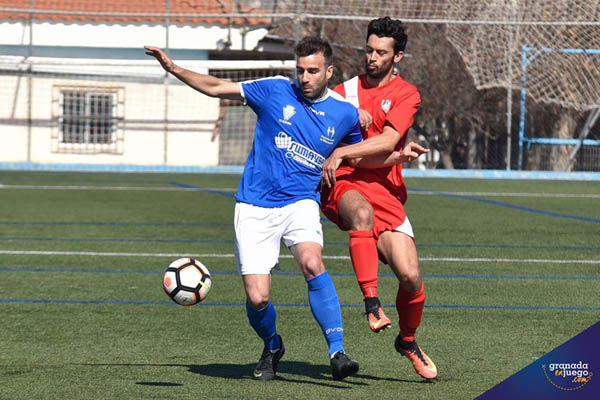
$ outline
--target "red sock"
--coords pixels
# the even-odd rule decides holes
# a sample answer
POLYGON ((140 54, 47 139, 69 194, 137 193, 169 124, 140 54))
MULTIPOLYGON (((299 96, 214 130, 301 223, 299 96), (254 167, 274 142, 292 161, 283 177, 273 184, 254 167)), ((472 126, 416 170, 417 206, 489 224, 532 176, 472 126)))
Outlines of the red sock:
POLYGON ((422 283, 420 290, 411 293, 407 292, 399 285, 396 300, 396 308, 398 313, 399 319, 400 334, 403 341, 414 341, 415 333, 421 322, 422 315, 425 301, 424 285, 422 283))
POLYGON ((378 264, 379 262, 376 242, 372 231, 361 230, 361 231, 356 230, 354 231, 349 231, 350 236, 349 243, 349 251, 356 277, 364 297, 377 297, 378 264))

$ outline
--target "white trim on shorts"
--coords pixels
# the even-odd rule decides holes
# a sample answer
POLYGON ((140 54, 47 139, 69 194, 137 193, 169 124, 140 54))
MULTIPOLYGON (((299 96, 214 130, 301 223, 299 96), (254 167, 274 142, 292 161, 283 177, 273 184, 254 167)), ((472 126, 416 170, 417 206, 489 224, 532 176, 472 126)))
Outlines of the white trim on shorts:
POLYGON ((288 248, 301 242, 314 242, 323 247, 323 234, 318 203, 310 199, 304 199, 281 207, 268 208, 245 203, 236 202, 234 219, 235 239, 235 255, 238 270, 242 275, 253 274, 270 274, 272 269, 278 264, 281 241, 288 248))
POLYGON ((407 216, 406 215, 404 222, 399 226, 394 229, 394 231, 397 231, 405 234, 414 239, 414 235, 412 226, 407 216))

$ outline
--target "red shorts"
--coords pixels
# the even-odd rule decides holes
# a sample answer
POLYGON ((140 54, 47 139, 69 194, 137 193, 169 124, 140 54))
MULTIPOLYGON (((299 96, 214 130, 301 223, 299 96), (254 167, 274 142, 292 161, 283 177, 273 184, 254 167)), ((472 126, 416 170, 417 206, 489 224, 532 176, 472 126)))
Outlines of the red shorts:
POLYGON ((342 230, 350 230, 342 222, 338 213, 338 203, 342 196, 350 190, 356 190, 370 203, 373 209, 373 231, 376 239, 378 239, 380 234, 389 230, 394 230, 402 224, 406 217, 404 207, 400 199, 392 194, 386 187, 376 180, 366 180, 357 174, 349 174, 337 178, 336 183, 332 189, 322 186, 321 196, 322 210, 324 214, 342 230))

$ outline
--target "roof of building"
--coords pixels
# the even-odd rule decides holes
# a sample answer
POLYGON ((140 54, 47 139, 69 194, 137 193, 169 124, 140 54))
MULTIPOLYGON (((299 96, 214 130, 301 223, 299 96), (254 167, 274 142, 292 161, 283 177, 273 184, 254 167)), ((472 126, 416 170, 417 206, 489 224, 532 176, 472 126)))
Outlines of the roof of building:
MULTIPOLYGON (((172 14, 223 14, 223 17, 176 16, 168 18, 170 23, 185 25, 221 25, 226 26, 232 24, 237 26, 246 25, 266 25, 271 21, 267 18, 251 17, 237 17, 230 19, 225 15, 233 13, 261 14, 266 11, 239 4, 232 0, 114 0, 110 1, 98 0, 94 1, 84 0, 35 0, 34 8, 40 12, 33 14, 34 21, 48 21, 68 23, 105 23, 128 24, 165 24, 165 18, 161 16, 127 15, 125 14, 162 14, 168 11, 172 14), (101 15, 88 13, 117 13, 126 15, 101 15), (71 14, 71 12, 81 12, 81 14, 71 14), (52 13, 47 11, 58 11, 58 13, 52 13), (166 9, 169 2, 169 10, 166 9)), ((0 0, 0 8, 21 9, 30 10, 30 0, 0 0)), ((30 18, 30 14, 26 12, 0 10, 0 20, 26 20, 30 18)))

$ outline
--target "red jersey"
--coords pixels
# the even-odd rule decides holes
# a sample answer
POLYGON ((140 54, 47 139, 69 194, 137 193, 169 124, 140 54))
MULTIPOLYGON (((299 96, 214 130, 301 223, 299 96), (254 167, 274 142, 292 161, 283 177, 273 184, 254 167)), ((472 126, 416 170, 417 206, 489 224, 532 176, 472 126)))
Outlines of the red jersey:
MULTIPOLYGON (((369 87, 366 79, 366 75, 362 74, 336 86, 334 90, 343 96, 358 108, 368 111, 372 116, 373 122, 367 131, 362 133, 364 139, 382 133, 385 123, 389 124, 401 137, 397 145, 396 150, 402 149, 406 140, 406 133, 413 123, 415 115, 421 103, 419 92, 415 86, 405 81, 396 74, 391 81, 380 87, 369 87)), ((376 179, 404 204, 406 200, 406 189, 401 175, 402 165, 398 164, 391 167, 375 169, 360 169, 355 170, 347 164, 342 164, 336 174, 336 178, 355 172, 365 176, 365 179, 371 180, 376 179)))
MULTIPOLYGON (((336 183, 333 188, 322 187, 321 198, 323 213, 343 230, 348 230, 339 217, 338 202, 348 190, 357 190, 373 207, 373 230, 376 239, 384 231, 397 229, 404 221, 406 217, 403 205, 406 201, 407 195, 401 172, 401 164, 379 169, 352 168, 344 162, 336 172, 336 183)), ((372 88, 368 86, 365 75, 361 75, 337 86, 334 90, 343 96, 357 107, 367 111, 373 116, 373 123, 366 132, 362 131, 363 139, 383 133, 384 124, 389 124, 401 137, 395 149, 400 150, 405 144, 407 131, 413 124, 414 116, 420 105, 420 97, 417 88, 396 75, 391 81, 380 87, 372 88)))

